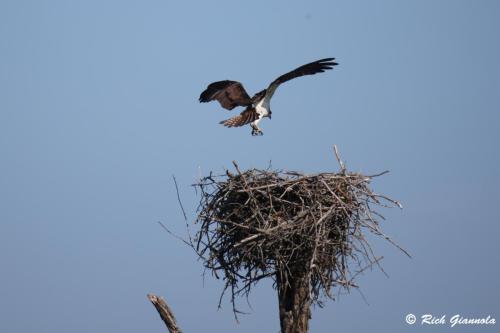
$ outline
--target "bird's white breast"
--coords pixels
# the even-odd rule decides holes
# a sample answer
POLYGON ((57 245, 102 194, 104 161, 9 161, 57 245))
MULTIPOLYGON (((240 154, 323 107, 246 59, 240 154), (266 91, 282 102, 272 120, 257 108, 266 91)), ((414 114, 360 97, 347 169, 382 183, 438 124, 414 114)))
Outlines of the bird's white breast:
POLYGON ((265 98, 264 98, 260 101, 259 101, 255 107, 255 109, 258 114, 262 116, 265 116, 269 115, 269 111, 270 107, 269 100, 265 98))

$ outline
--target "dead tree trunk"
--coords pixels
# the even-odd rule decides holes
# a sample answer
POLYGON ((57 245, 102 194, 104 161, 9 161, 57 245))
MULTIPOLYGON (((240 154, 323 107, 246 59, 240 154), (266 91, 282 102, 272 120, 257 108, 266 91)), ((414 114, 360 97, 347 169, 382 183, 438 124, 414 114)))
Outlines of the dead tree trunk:
POLYGON ((282 279, 283 274, 277 273, 277 284, 279 303, 279 309, 281 333, 304 333, 308 332, 308 322, 311 317, 310 304, 311 306, 309 280, 309 276, 307 272, 303 272, 302 274, 295 274, 292 278, 289 274, 287 282, 282 279))

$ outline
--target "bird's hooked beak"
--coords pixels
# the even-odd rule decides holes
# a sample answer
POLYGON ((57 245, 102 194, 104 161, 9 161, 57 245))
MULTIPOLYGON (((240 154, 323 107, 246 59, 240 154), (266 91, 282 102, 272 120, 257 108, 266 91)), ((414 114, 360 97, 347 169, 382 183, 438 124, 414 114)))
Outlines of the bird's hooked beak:
POLYGON ((269 119, 273 118, 270 116, 272 116, 272 112, 270 110, 268 114, 269 119))

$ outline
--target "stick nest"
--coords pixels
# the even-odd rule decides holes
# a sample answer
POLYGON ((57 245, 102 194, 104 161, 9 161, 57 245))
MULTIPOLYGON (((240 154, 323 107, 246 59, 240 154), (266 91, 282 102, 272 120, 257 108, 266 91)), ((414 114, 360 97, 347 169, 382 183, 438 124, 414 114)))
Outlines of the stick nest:
POLYGON ((278 289, 285 288, 294 278, 307 278, 312 302, 321 306, 322 295, 334 299, 330 289, 337 286, 343 288, 357 287, 352 281, 361 270, 379 263, 363 233, 367 230, 392 242, 379 228, 379 220, 384 218, 371 206, 401 206, 398 202, 373 192, 369 187, 371 179, 382 174, 367 176, 356 173, 347 173, 340 159, 341 171, 337 173, 323 173, 308 175, 297 172, 253 169, 242 172, 234 161, 236 172, 202 178, 195 186, 201 193, 197 222, 201 226, 193 241, 193 246, 204 262, 204 266, 218 278, 222 277, 226 281, 221 297, 229 290, 235 312, 235 296, 242 294, 248 296, 252 286, 262 278, 272 277, 278 289))

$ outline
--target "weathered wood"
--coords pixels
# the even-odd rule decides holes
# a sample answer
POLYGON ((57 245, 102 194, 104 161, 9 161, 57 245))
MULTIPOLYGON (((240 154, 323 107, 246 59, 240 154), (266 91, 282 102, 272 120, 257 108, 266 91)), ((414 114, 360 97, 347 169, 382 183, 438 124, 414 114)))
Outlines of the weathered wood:
POLYGON ((153 304, 160 315, 160 316, 165 323, 170 333, 182 333, 181 329, 177 325, 176 319, 172 311, 164 300, 160 297, 152 294, 148 294, 147 297, 153 304))
POLYGON ((279 303, 279 310, 281 333, 304 333, 308 332, 308 322, 311 317, 311 312, 310 308, 311 304, 310 293, 309 278, 307 274, 300 276, 295 276, 287 281, 282 281, 279 276, 279 272, 277 275, 277 284, 279 303))

